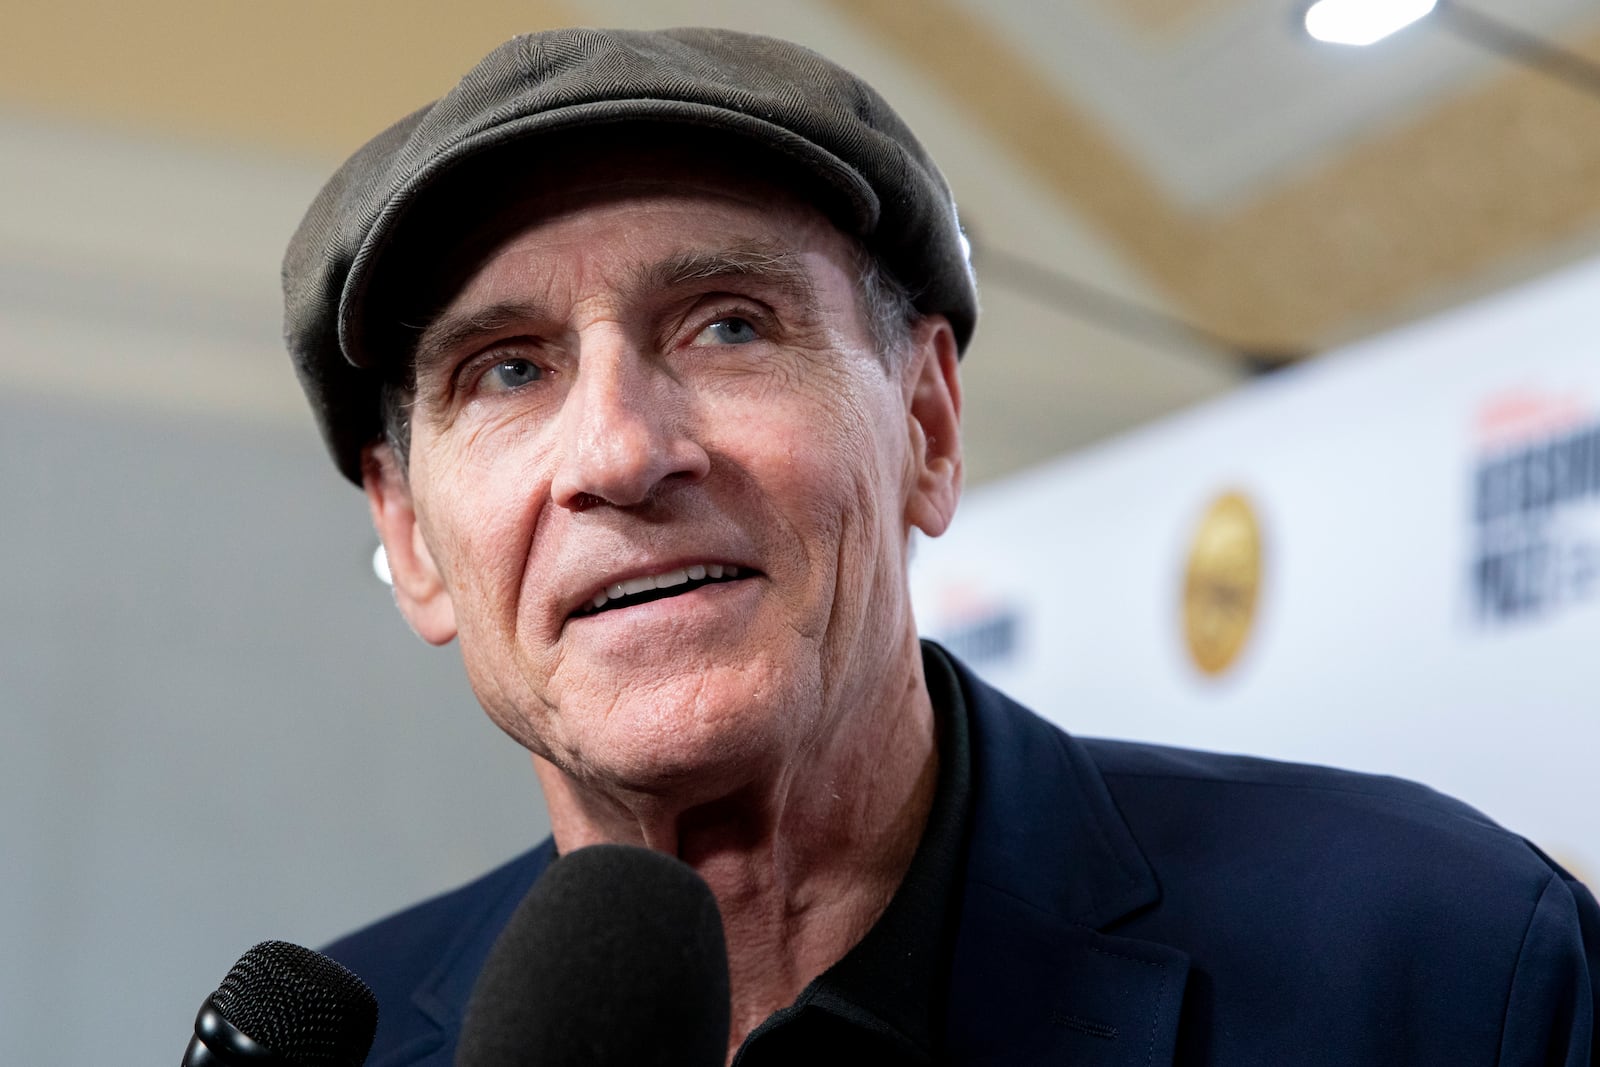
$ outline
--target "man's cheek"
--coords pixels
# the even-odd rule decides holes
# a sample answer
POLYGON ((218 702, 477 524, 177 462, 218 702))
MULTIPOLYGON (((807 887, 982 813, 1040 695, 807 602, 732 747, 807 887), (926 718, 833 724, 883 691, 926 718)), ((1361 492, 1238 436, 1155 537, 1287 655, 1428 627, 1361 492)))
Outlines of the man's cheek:
POLYGON ((440 535, 443 543, 442 551, 436 553, 442 575, 457 604, 458 612, 471 616, 497 615, 503 612, 523 570, 524 562, 520 553, 516 551, 513 532, 491 521, 477 521, 469 514, 440 535))

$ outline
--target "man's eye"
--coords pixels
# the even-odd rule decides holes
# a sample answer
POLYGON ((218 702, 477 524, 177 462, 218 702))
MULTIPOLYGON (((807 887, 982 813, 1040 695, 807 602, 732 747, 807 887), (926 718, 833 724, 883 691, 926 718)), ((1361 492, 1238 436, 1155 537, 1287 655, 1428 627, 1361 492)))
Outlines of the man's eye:
POLYGON ((705 327, 696 339, 697 343, 732 345, 749 343, 759 338, 758 330, 748 320, 738 317, 727 317, 716 321, 705 327))
POLYGON ((543 368, 525 359, 514 358, 502 360, 495 364, 486 371, 481 380, 483 390, 490 392, 504 392, 514 390, 540 380, 545 376, 543 368))

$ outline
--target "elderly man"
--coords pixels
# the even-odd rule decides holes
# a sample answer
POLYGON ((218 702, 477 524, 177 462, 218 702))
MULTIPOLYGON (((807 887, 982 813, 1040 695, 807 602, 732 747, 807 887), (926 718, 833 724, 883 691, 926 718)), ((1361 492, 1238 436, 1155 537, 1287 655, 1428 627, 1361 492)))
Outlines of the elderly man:
POLYGON ((467 994, 508 914, 555 856, 601 841, 640 844, 684 859, 714 890, 726 931, 732 998, 731 1063, 857 1063, 1590 1063, 1599 914, 1589 893, 1519 838, 1425 788, 1331 771, 1070 738, 988 688, 937 647, 918 643, 905 578, 912 530, 937 537, 952 519, 961 485, 959 357, 976 323, 976 292, 947 185, 909 131, 866 84, 797 45, 723 31, 647 32, 557 31, 516 39, 487 57, 452 93, 376 138, 347 162, 309 212, 285 263, 289 343, 336 462, 365 489, 405 617, 429 643, 458 641, 475 694, 495 723, 529 751, 550 812, 554 838, 469 886, 349 937, 329 950, 373 983, 383 1007, 374 1065, 450 1063, 467 994))

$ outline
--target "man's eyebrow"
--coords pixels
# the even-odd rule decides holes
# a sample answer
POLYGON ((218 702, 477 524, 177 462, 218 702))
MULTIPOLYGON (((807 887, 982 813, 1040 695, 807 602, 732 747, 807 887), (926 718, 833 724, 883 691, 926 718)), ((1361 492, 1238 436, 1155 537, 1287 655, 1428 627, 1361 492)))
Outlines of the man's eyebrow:
POLYGON ((414 348, 413 366, 417 382, 421 383, 435 367, 447 361, 451 354, 469 341, 504 329, 512 323, 541 317, 545 309, 537 305, 513 301, 508 301, 460 312, 445 311, 423 329, 414 348))
MULTIPOLYGON (((708 249, 682 251, 636 269, 628 284, 637 293, 679 288, 694 282, 724 279, 756 279, 774 285, 809 308, 815 306, 818 293, 798 254, 782 246, 751 243, 708 249)), ((413 351, 413 371, 419 384, 460 348, 476 338, 499 332, 514 322, 543 318, 549 309, 520 301, 505 301, 481 308, 441 314, 421 330, 413 351)))
POLYGON ((710 249, 688 250, 674 254, 640 269, 633 280, 633 286, 644 291, 678 288, 694 282, 724 279, 746 279, 763 281, 777 286, 791 296, 808 305, 814 305, 817 299, 815 286, 799 255, 785 246, 751 242, 710 249))

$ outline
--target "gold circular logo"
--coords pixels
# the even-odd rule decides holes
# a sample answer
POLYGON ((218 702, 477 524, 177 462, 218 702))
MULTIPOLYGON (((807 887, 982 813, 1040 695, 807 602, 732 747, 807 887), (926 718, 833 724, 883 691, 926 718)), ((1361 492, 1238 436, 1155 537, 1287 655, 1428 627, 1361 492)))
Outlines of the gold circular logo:
POLYGON ((1229 492, 1216 499, 1208 508, 1193 539, 1187 563, 1183 596, 1184 632, 1189 653, 1200 670, 1212 677, 1223 673, 1237 660, 1249 637, 1256 617, 1263 555, 1260 525, 1248 499, 1238 492, 1229 492))

